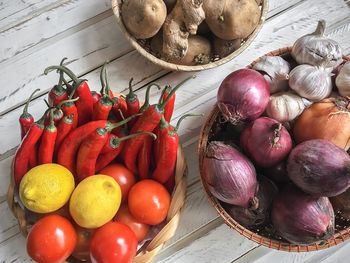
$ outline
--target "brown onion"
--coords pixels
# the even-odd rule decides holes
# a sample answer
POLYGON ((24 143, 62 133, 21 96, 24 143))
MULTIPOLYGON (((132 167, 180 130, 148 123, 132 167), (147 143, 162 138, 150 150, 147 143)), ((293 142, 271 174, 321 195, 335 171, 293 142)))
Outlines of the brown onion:
POLYGON ((349 98, 338 97, 336 98, 328 98, 312 105, 301 114, 297 120, 294 127, 294 137, 297 143, 313 139, 323 139, 331 142, 346 150, 350 149, 350 103, 349 98))
POLYGON ((287 169, 289 178, 300 188, 305 192, 315 196, 325 196, 329 197, 338 195, 346 190, 350 185, 350 157, 346 151, 332 143, 321 139, 306 141, 296 146, 291 152, 288 158, 287 169))
POLYGON ((256 173, 253 164, 241 153, 237 149, 218 141, 213 141, 208 144, 206 154, 203 163, 204 178, 208 186, 209 191, 218 199, 226 203, 247 207, 256 206, 254 197, 256 193, 257 187, 256 173))
POLYGON ((241 147, 253 160, 255 162, 262 167, 270 167, 275 165, 282 161, 287 156, 291 149, 292 145, 291 137, 288 132, 283 126, 282 124, 270 118, 264 117, 255 120, 243 130, 240 139, 240 143, 241 147))
POLYGON ((274 227, 281 236, 292 243, 302 245, 308 245, 321 240, 328 240, 334 233, 334 212, 331 203, 327 197, 314 197, 307 194, 292 185, 289 185, 280 192, 273 204, 271 216, 274 227))
POLYGON ((259 184, 258 191, 256 197, 258 201, 257 203, 257 207, 253 207, 247 208, 238 206, 230 205, 224 205, 226 212, 230 214, 232 218, 236 220, 241 224, 247 227, 251 227, 263 225, 269 221, 270 217, 270 210, 272 203, 273 199, 277 196, 278 192, 278 188, 272 181, 265 177, 260 174, 258 180, 259 184))

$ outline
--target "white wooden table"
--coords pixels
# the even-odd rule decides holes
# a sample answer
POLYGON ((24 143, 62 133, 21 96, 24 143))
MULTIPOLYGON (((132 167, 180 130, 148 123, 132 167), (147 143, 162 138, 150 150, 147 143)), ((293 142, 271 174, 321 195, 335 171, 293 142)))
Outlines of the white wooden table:
MULTIPOLYGON (((57 80, 56 74, 43 75, 43 71, 46 66, 56 64, 64 57, 68 57, 69 67, 80 76, 87 78, 92 89, 99 90, 100 86, 98 77, 101 65, 108 59, 113 92, 125 92, 130 78, 134 77, 134 87, 143 98, 145 84, 155 80, 161 84, 175 84, 191 74, 169 72, 149 62, 135 51, 120 32, 111 9, 109 0, 0 0, 0 177, 0 262, 30 262, 25 250, 25 239, 19 232, 16 220, 9 211, 5 197, 9 180, 10 165, 15 151, 20 141, 18 118, 23 109, 23 103, 32 91, 37 88, 41 89, 40 93, 28 108, 35 118, 39 117, 45 106, 43 100, 48 91, 57 80)), ((176 234, 156 258, 155 262, 236 262, 328 262, 349 262, 350 248, 350 241, 323 251, 308 253, 287 253, 268 249, 248 240, 224 224, 207 199, 199 180, 196 149, 199 130, 205 118, 193 118, 184 122, 180 131, 181 139, 189 165, 188 190, 186 205, 176 234)), ((350 0, 269 0, 269 10, 265 24, 255 40, 244 52, 232 61, 214 69, 196 73, 197 78, 187 83, 177 94, 173 123, 184 113, 192 112, 208 114, 215 101, 217 89, 224 77, 234 70, 244 67, 256 58, 270 51, 283 47, 292 45, 297 38, 314 30, 319 19, 326 19, 328 26, 326 33, 341 44, 345 55, 350 55, 350 0)), ((153 92, 151 99, 154 103, 160 94, 153 92)))

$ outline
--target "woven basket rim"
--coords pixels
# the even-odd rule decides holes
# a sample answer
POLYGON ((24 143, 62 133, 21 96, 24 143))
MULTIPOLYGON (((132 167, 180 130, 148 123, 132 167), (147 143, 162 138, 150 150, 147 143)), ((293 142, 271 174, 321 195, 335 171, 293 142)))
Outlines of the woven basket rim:
MULTIPOLYGON (((212 126, 216 119, 220 111, 216 103, 215 104, 206 120, 203 124, 200 133, 197 150, 198 154, 198 165, 201 183, 207 197, 217 212, 224 220, 225 224, 247 238, 261 245, 278 250, 290 252, 309 252, 329 248, 345 241, 350 238, 350 225, 346 229, 336 232, 331 239, 324 241, 317 242, 312 245, 297 245, 271 238, 267 238, 249 230, 231 217, 222 206, 218 199, 213 196, 209 190, 204 178, 203 167, 204 154, 205 152, 208 140, 208 136, 212 126)), ((268 53, 253 61, 247 68, 251 68, 260 60, 265 56, 289 55, 293 47, 284 47, 268 53)), ((350 57, 343 56, 343 61, 350 61, 350 57)))
POLYGON ((243 44, 236 50, 229 55, 216 61, 211 62, 207 64, 201 65, 192 66, 180 65, 164 61, 158 58, 147 51, 140 45, 137 41, 128 31, 124 25, 122 19, 120 15, 120 5, 119 0, 111 0, 111 4, 114 15, 120 28, 122 32, 126 38, 137 51, 142 55, 155 64, 172 71, 186 71, 184 72, 198 71, 210 69, 219 66, 228 62, 239 55, 243 51, 248 47, 255 38, 261 29, 265 21, 268 10, 268 0, 262 0, 261 7, 261 15, 258 24, 252 33, 248 36, 243 44))
MULTIPOLYGON (((146 242, 139 250, 134 258, 133 263, 150 263, 163 247, 174 235, 179 224, 180 218, 184 210, 184 206, 186 198, 187 186, 186 182, 188 174, 188 168, 186 158, 185 158, 181 144, 179 142, 175 170, 175 185, 172 196, 166 220, 167 223, 155 237, 151 240, 146 242)), ((17 220, 20 231, 25 238, 28 234, 28 229, 29 225, 27 221, 25 212, 19 204, 14 200, 16 191, 13 173, 13 166, 12 164, 10 176, 11 178, 7 193, 7 203, 12 213, 17 220)), ((86 262, 84 261, 80 261, 70 257, 70 259, 64 262, 86 262)))

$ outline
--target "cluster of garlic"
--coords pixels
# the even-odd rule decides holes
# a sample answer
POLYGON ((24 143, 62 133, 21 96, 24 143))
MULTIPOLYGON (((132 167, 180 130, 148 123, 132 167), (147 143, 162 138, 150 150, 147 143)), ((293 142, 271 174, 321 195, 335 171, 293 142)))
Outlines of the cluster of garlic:
MULTIPOLYGON (((304 109, 314 103, 330 96, 332 91, 332 71, 339 67, 342 62, 342 50, 338 43, 324 36, 325 26, 325 21, 323 20, 318 23, 316 31, 300 38, 294 43, 291 54, 292 56, 299 65, 294 68, 290 71, 290 64, 282 58, 277 56, 265 57, 255 64, 253 69, 263 72, 264 76, 270 85, 270 91, 272 95, 266 110, 268 116, 281 122, 293 120, 302 113, 304 109)), ((350 96, 350 61, 341 68, 336 80, 336 84, 338 88, 339 92, 342 96, 350 96)))

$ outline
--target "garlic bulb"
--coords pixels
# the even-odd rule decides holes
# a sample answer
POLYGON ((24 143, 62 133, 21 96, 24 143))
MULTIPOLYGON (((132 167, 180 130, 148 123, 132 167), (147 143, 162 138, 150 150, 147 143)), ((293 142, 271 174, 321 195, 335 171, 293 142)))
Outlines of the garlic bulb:
POLYGON ((345 63, 342 68, 341 68, 337 77, 336 78, 336 85, 339 91, 340 95, 345 96, 343 97, 350 96, 350 61, 346 63, 345 63))
POLYGON ((335 67, 342 62, 342 50, 337 42, 326 37, 324 35, 325 28, 326 24, 324 20, 318 22, 317 30, 314 33, 306 35, 298 39, 294 44, 291 52, 292 56, 299 64, 303 64, 318 65, 325 57, 330 56, 330 60, 325 67, 335 67))
POLYGON ((288 75, 290 71, 290 67, 289 63, 279 56, 264 56, 261 60, 256 63, 253 67, 254 70, 265 72, 264 76, 267 81, 269 85, 271 94, 288 89, 288 75))
POLYGON ((289 79, 289 84, 290 88, 294 90, 298 94, 302 97, 306 98, 313 101, 318 101, 323 99, 327 97, 331 94, 332 89, 331 72, 332 68, 325 68, 322 66, 315 66, 304 64, 296 67, 290 72, 289 79))
POLYGON ((289 121, 293 120, 301 114, 306 107, 310 106, 313 103, 301 97, 296 94, 289 92, 280 92, 270 96, 270 100, 267 106, 266 111, 267 116, 281 122, 289 121))

